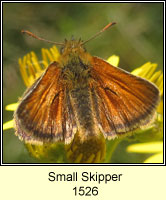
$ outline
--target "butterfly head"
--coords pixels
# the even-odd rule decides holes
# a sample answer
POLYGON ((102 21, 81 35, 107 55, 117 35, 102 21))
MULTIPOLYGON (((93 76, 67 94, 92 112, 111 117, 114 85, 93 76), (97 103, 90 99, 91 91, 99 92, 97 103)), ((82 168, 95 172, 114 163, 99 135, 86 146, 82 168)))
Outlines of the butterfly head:
POLYGON ((73 37, 71 40, 66 40, 65 38, 64 46, 62 47, 60 53, 61 51, 61 56, 60 60, 63 61, 63 65, 66 65, 66 63, 71 63, 71 62, 73 63, 80 62, 80 60, 85 64, 87 64, 91 61, 89 60, 91 56, 90 55, 86 50, 83 44, 83 41, 81 39, 77 40, 76 41, 73 37))
POLYGON ((70 54, 71 55, 78 54, 78 53, 86 51, 84 47, 83 48, 81 39, 77 40, 75 40, 72 36, 72 39, 70 40, 66 40, 65 38, 64 45, 61 49, 61 54, 64 55, 70 54))

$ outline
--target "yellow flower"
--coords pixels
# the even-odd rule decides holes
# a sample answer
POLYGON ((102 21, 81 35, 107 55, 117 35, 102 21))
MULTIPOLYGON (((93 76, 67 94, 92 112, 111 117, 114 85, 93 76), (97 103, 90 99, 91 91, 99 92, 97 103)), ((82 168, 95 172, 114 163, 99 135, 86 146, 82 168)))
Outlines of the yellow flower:
MULTIPOLYGON (((83 143, 81 143, 77 133, 73 140, 70 144, 66 145, 59 143, 52 144, 38 145, 26 144, 26 147, 32 156, 40 160, 40 162, 48 162, 52 163, 59 162, 86 163, 97 163, 104 162, 105 155, 106 149, 106 145, 104 137, 101 134, 101 137, 96 139, 92 139, 83 143)), ((29 54, 25 55, 23 59, 19 59, 20 71, 24 82, 27 87, 31 86, 38 77, 39 77, 49 64, 50 62, 54 61, 58 61, 59 53, 55 45, 50 50, 42 48, 42 61, 39 60, 34 52, 30 52, 29 54)), ((151 72, 151 76, 149 75, 148 79, 151 78, 151 81, 155 83, 159 87, 161 95, 163 90, 162 85, 162 73, 154 72, 156 64, 146 63, 146 69, 143 69, 143 66, 133 71, 132 73, 141 76, 145 78, 145 74, 151 72)), ((118 66, 119 60, 118 56, 112 55, 107 61, 114 66, 118 66)), ((6 106, 6 110, 13 111, 17 109, 18 103, 11 104, 6 106)), ((5 130, 9 128, 13 128, 13 120, 10 121, 3 124, 3 129, 5 130)), ((113 150, 111 153, 109 155, 111 158, 113 150)), ((113 141, 121 141, 117 139, 113 141)), ((115 148, 118 145, 114 145, 115 148)))
POLYGON ((79 137, 78 134, 76 134, 72 142, 68 145, 66 145, 67 157, 69 161, 69 162, 76 163, 99 163, 102 161, 104 161, 106 148, 105 139, 103 135, 101 134, 99 138, 91 139, 83 143, 81 142, 79 137))
POLYGON ((148 80, 154 83, 159 88, 161 100, 159 105, 157 109, 158 116, 157 117, 157 121, 150 127, 146 127, 148 128, 143 131, 142 130, 142 135, 136 135, 136 139, 139 140, 143 141, 143 143, 139 143, 130 145, 127 148, 127 152, 134 153, 145 153, 154 154, 144 161, 144 163, 162 163, 163 161, 163 137, 162 139, 163 134, 163 130, 162 126, 163 122, 163 75, 162 71, 159 71, 155 72, 156 68, 157 68, 157 64, 148 62, 139 68, 135 69, 132 73, 133 74, 139 76, 148 80), (158 139, 157 140, 159 141, 152 141, 154 140, 158 139), (148 141, 145 144, 144 141, 148 141))

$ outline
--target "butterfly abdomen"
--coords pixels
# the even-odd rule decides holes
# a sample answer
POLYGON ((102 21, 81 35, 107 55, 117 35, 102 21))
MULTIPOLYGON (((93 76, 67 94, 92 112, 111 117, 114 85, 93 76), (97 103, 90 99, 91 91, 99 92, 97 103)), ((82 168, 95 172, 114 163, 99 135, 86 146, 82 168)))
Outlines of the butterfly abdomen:
POLYGON ((77 126, 80 136, 81 139, 84 140, 91 137, 92 136, 96 135, 95 126, 95 120, 93 115, 92 104, 91 96, 90 91, 88 87, 83 87, 85 88, 79 87, 81 88, 76 88, 70 91, 70 99, 71 103, 74 113, 77 126))

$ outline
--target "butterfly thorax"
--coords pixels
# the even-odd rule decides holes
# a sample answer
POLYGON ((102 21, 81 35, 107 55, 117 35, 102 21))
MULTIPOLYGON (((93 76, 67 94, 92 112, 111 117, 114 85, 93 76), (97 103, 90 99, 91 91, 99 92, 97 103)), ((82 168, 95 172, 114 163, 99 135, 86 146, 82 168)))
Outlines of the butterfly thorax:
POLYGON ((88 83, 90 76, 91 60, 92 58, 90 54, 86 52, 85 48, 81 45, 81 40, 77 41, 74 40, 70 41, 66 41, 64 48, 62 49, 62 53, 59 59, 60 65, 62 69, 62 73, 63 79, 67 83, 66 85, 71 88, 80 87, 80 86, 85 87, 88 83))

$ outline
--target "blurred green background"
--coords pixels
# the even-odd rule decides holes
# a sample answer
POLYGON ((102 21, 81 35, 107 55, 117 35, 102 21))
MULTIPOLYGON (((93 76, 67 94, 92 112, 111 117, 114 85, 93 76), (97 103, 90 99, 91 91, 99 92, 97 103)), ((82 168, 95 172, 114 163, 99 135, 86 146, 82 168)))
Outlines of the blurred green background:
MULTIPOLYGON (((70 39, 73 34, 76 39, 81 37, 84 41, 89 38, 110 22, 116 22, 117 24, 92 41, 86 44, 86 48, 92 55, 96 55, 104 59, 106 59, 113 54, 120 55, 120 67, 129 71, 143 64, 148 61, 158 63, 159 69, 163 68, 163 3, 3 3, 3 121, 5 122, 12 119, 13 112, 5 111, 5 106, 18 101, 18 99, 23 93, 26 88, 21 78, 18 65, 18 58, 22 57, 27 53, 33 50, 39 55, 41 47, 50 48, 50 44, 42 42, 21 34, 22 29, 28 30, 46 39, 58 42, 63 42, 64 38, 70 39)), ((3 163, 20 163, 38 162, 30 157, 25 147, 14 134, 14 130, 12 129, 3 132, 3 163)), ((119 145, 115 154, 114 162, 119 163, 134 163, 141 162, 147 155, 140 155, 128 154, 124 151, 129 142, 125 141, 119 145)))

